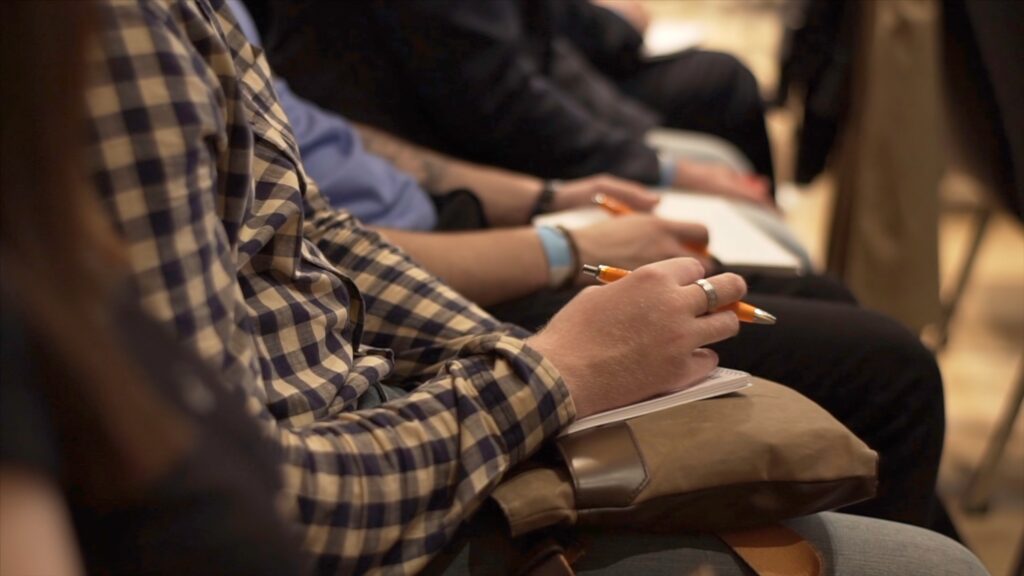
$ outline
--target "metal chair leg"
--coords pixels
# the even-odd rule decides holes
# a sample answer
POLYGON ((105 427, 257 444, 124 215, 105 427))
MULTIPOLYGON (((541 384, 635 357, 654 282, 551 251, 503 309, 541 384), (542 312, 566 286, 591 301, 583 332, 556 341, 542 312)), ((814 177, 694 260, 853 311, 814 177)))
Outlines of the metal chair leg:
POLYGON ((1015 386, 1011 391, 1005 405, 1000 419, 992 433, 981 461, 975 470, 967 486, 962 502, 962 506, 965 511, 973 513, 983 512, 987 510, 990 498, 992 486, 1000 460, 1005 449, 1024 400, 1024 366, 1022 366, 1015 386))
POLYGON ((974 266, 990 220, 994 213, 992 208, 986 205, 976 208, 975 215, 974 234, 966 257, 960 269, 953 292, 949 299, 944 302, 937 330, 936 348, 942 350, 948 342, 949 336, 949 325, 954 315, 962 297, 974 266))

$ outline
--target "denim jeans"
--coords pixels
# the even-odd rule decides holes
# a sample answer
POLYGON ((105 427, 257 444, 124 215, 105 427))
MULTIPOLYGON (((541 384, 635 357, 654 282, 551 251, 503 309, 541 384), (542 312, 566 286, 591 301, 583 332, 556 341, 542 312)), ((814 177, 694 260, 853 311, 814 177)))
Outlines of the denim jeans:
MULTIPOLYGON (((888 521, 835 513, 821 513, 784 522, 811 543, 823 558, 825 576, 979 576, 989 574, 975 556, 960 544, 942 535, 920 528, 888 521)), ((710 534, 654 534, 620 531, 579 530, 575 536, 584 544, 584 554, 573 566, 578 574, 587 576, 640 575, 748 576, 754 574, 721 540, 710 534)), ((427 573, 455 576, 499 575, 508 572, 508 558, 493 547, 481 528, 481 519, 474 519, 455 538, 442 557, 428 568, 427 573)))

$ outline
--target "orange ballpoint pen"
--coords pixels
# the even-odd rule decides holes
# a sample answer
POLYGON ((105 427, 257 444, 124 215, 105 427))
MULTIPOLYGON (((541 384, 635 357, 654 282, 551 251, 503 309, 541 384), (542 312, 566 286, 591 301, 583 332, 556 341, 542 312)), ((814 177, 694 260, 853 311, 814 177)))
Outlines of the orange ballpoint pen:
MULTIPOLYGON (((776 324, 776 316, 745 302, 736 302, 719 308, 715 311, 733 311, 741 322, 769 325, 776 324)), ((623 278, 632 271, 603 265, 584 265, 582 271, 603 283, 610 283, 623 278)))
MULTIPOLYGON (((634 210, 624 203, 603 193, 598 193, 592 198, 592 202, 604 209, 608 212, 616 216, 632 214, 634 210)), ((688 242, 682 244, 688 249, 698 255, 706 257, 711 257, 706 244, 700 244, 688 242)))

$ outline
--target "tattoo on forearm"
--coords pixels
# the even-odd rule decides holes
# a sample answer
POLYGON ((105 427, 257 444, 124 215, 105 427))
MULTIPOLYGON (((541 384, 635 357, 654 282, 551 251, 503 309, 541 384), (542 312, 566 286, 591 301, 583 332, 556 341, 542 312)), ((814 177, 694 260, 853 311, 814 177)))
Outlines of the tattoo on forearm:
POLYGON ((399 138, 376 129, 365 126, 359 124, 358 129, 365 147, 368 151, 389 161, 397 168, 413 177, 421 186, 429 191, 440 192, 450 163, 442 155, 407 142, 399 138))

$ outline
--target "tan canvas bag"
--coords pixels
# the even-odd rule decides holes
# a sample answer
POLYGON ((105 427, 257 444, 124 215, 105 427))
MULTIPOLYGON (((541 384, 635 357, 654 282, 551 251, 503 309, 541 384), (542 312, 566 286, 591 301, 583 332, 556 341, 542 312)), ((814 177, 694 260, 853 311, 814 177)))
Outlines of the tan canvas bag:
POLYGON ((864 500, 875 494, 877 454, 819 406, 787 387, 757 378, 752 386, 742 392, 674 407, 628 421, 558 439, 559 461, 532 464, 516 470, 491 495, 505 515, 513 537, 554 525, 572 525, 620 527, 653 531, 728 531, 763 525, 864 500))

